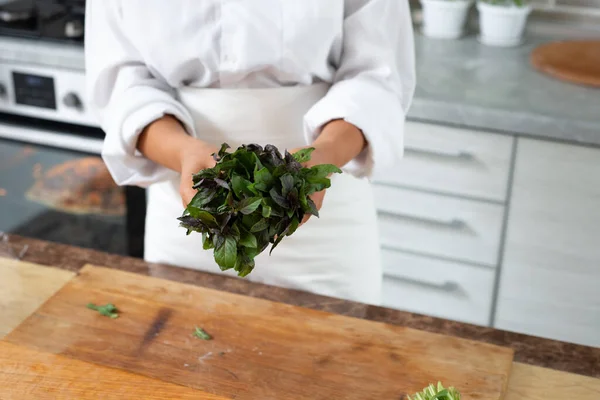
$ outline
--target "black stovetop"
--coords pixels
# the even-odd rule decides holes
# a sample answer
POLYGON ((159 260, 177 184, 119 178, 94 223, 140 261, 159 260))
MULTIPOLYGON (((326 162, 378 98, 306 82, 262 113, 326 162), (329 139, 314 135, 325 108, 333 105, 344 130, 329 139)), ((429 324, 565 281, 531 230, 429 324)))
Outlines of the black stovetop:
POLYGON ((8 36, 83 44, 83 35, 85 11, 85 0, 5 0, 0 3, 0 36, 8 36))

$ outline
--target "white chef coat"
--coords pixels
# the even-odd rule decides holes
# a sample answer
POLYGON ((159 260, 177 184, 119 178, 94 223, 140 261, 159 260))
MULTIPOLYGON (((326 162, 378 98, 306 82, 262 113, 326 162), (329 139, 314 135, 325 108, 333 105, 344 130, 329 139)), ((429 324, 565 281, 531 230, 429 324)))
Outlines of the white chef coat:
POLYGON ((266 251, 256 258, 257 267, 247 279, 379 305, 381 297, 381 264, 374 202, 371 188, 365 179, 375 168, 388 166, 402 155, 404 119, 415 89, 412 27, 407 0, 88 0, 86 22, 86 65, 89 98, 107 135, 102 156, 118 184, 149 186, 145 244, 145 260, 217 272, 212 253, 197 251, 202 247, 200 235, 185 236, 175 220, 182 213, 178 175, 143 157, 136 149, 137 137, 146 125, 167 113, 177 117, 191 135, 219 146, 221 139, 234 146, 244 143, 274 144, 284 150, 311 143, 327 121, 342 118, 361 129, 369 143, 367 149, 342 169, 349 173, 333 177, 318 218, 312 219, 280 244, 271 257, 266 251))
POLYGON ((176 89, 189 85, 214 88, 258 88, 303 85, 324 82, 332 84, 327 94, 305 113, 304 134, 308 145, 317 136, 321 127, 330 120, 342 118, 360 128, 370 144, 365 151, 343 169, 358 177, 371 175, 374 168, 385 168, 402 156, 404 122, 415 88, 414 54, 412 26, 407 0, 87 0, 85 38, 87 89, 91 107, 97 112, 106 137, 102 155, 117 184, 145 186, 168 178, 172 172, 143 157, 136 149, 137 137, 143 128, 163 115, 170 114, 178 118, 190 133, 202 138, 202 132, 195 132, 190 112, 177 100, 176 89))

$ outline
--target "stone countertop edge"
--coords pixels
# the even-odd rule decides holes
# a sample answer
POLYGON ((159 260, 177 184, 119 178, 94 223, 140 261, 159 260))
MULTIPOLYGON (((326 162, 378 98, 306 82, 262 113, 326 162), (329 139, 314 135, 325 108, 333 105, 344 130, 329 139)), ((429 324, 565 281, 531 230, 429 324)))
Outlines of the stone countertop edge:
POLYGON ((430 332, 464 338, 512 348, 515 352, 515 361, 537 366, 594 377, 600 378, 600 348, 590 347, 536 337, 406 312, 311 294, 303 292, 260 284, 241 279, 170 266, 147 263, 140 259, 125 257, 86 249, 10 235, 8 242, 12 253, 19 254, 26 246, 23 261, 54 267, 77 272, 86 264, 92 264, 170 280, 264 299, 352 317, 398 325, 430 332))
POLYGON ((457 40, 443 40, 424 37, 417 29, 415 35, 417 85, 413 101, 407 115, 407 120, 462 127, 468 129, 557 141, 596 147, 600 147, 600 88, 587 87, 555 79, 536 70, 530 63, 531 52, 540 45, 553 41, 567 39, 556 34, 528 32, 524 43, 520 46, 509 48, 497 48, 481 45, 473 33, 457 40))

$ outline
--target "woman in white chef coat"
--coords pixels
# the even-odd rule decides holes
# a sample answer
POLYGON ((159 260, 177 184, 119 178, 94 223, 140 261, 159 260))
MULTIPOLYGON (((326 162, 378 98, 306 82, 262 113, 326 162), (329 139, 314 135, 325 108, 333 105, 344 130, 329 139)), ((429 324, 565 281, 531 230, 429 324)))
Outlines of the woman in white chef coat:
POLYGON ((145 260, 214 272, 219 271, 210 251, 202 251, 201 235, 187 235, 177 224, 184 205, 195 195, 190 183, 192 174, 215 164, 211 155, 223 141, 234 147, 244 143, 271 144, 290 150, 309 145, 316 148, 311 163, 331 163, 343 168, 344 174, 333 176, 331 188, 315 195, 321 218, 312 218, 284 240, 272 255, 262 254, 256 258, 256 268, 247 279, 374 304, 380 303, 382 277, 374 202, 367 178, 377 169, 388 167, 402 156, 404 120, 414 92, 415 82, 412 27, 407 0, 87 0, 85 55, 89 98, 106 134, 102 156, 117 184, 149 187, 145 245, 145 260))

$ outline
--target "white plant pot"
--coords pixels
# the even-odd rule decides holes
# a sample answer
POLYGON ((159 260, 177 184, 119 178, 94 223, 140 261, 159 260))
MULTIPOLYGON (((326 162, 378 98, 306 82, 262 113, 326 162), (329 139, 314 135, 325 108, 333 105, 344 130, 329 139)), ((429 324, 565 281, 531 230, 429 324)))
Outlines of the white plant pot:
POLYGON ((506 6, 494 5, 483 2, 477 2, 477 8, 479 12, 480 30, 480 34, 479 38, 480 42, 486 45, 507 47, 519 45, 523 40, 523 36, 528 16, 531 11, 531 6, 527 5, 521 7, 515 6, 506 6))
MULTIPOLYGON (((463 35, 469 8, 473 1, 471 0, 421 0, 423 15, 423 34, 428 37, 448 39, 454 39, 463 35)), ((399 1, 408 1, 406 0, 396 0, 399 1)))

